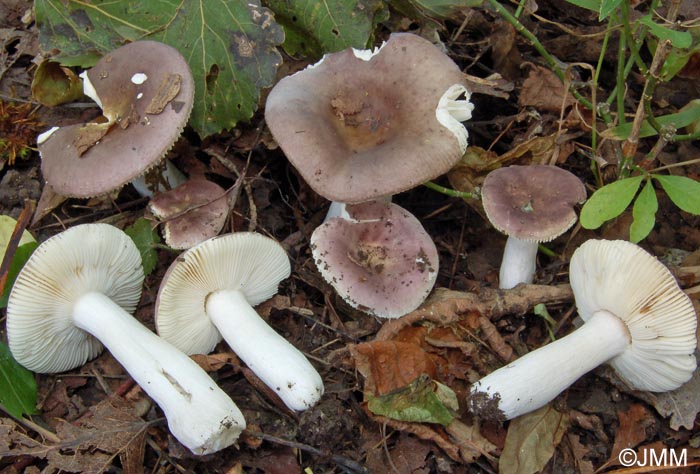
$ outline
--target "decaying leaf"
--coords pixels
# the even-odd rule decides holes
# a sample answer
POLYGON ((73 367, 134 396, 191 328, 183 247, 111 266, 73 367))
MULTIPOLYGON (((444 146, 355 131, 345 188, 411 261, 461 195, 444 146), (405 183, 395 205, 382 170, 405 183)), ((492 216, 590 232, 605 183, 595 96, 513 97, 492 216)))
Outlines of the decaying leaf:
POLYGON ((641 443, 646 440, 647 436, 646 429, 655 423, 654 418, 648 409, 642 404, 636 403, 630 406, 626 411, 618 411, 618 417, 620 425, 616 433, 611 453, 605 466, 615 465, 619 465, 619 455, 621 451, 637 447, 641 443))
MULTIPOLYGON (((691 380, 686 383, 679 388, 670 392, 656 394, 655 400, 653 404, 656 410, 663 416, 667 416, 671 415, 670 426, 673 430, 678 430, 682 427, 689 429, 693 428, 697 414, 700 412, 700 371, 696 369, 691 380)), ((696 358, 700 357, 700 353, 696 352, 696 358)))
POLYGON ((508 431, 504 448, 499 461, 499 474, 533 474, 542 470, 552 456, 557 446, 568 429, 569 421, 566 415, 556 410, 549 404, 541 408, 517 418, 511 421, 508 431))
POLYGON ((156 93, 156 94, 146 108, 145 112, 149 114, 160 114, 164 109, 179 93, 181 86, 182 77, 178 74, 168 74, 163 79, 156 93))
POLYGON ((518 99, 519 105, 533 107, 539 111, 545 111, 557 113, 575 103, 575 99, 568 92, 559 78, 548 68, 535 65, 530 65, 529 73, 522 86, 518 99))

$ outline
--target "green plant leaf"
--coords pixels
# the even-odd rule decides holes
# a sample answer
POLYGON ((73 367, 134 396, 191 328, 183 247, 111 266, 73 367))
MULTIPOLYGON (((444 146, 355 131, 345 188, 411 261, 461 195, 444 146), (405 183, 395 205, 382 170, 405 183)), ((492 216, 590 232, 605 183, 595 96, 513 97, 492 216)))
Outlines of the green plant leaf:
POLYGON ((658 209, 658 202, 654 188, 651 180, 647 180, 646 184, 642 188, 634 204, 632 213, 633 215, 633 221, 630 227, 630 242, 637 243, 646 238, 653 228, 655 224, 655 216, 658 209))
POLYGON ((37 0, 34 5, 42 50, 55 52, 52 58, 68 66, 90 67, 104 54, 128 42, 140 39, 150 39, 163 42, 177 48, 188 61, 195 81, 195 104, 189 122, 202 138, 235 126, 238 121, 250 119, 257 107, 261 88, 272 85, 282 57, 276 47, 284 41, 284 31, 275 21, 271 11, 261 6, 259 0, 191 0, 180 2, 135 2, 98 0, 89 3, 75 0, 37 0))
POLYGON ((358 1, 340 0, 267 0, 266 5, 275 12, 275 19, 284 26, 286 33, 284 48, 290 54, 320 55, 324 53, 337 51, 350 47, 362 49, 366 48, 377 23, 387 16, 383 0, 362 0, 358 1))
POLYGON ((601 0, 600 4, 599 15, 599 21, 602 21, 608 18, 613 11, 617 9, 623 0, 601 0))
POLYGON ((691 46, 693 39, 691 35, 688 31, 677 31, 664 26, 653 21, 651 13, 638 19, 637 21, 647 26, 650 33, 662 41, 669 40, 674 48, 687 48, 691 46))
POLYGON ((13 358, 8 346, 0 341, 0 401, 9 414, 15 417, 20 417, 24 414, 36 414, 37 388, 35 378, 33 373, 22 366, 13 358))
POLYGON ((581 211, 580 218, 581 225, 585 228, 590 229, 595 229, 601 226, 604 222, 614 218, 621 214, 629 205, 634 197, 644 177, 641 175, 620 180, 606 185, 594 192, 584 205, 581 211))
POLYGON ((125 229, 125 233, 133 240, 136 246, 140 250, 145 275, 149 275, 154 270, 157 263, 157 256, 156 245, 162 242, 156 229, 152 228, 150 221, 144 218, 139 218, 130 226, 125 229))
MULTIPOLYGON (((694 99, 687 104, 680 112, 663 116, 656 117, 657 121, 662 125, 670 125, 678 129, 685 127, 700 119, 700 99, 694 99)), ((628 138, 632 128, 632 123, 628 122, 622 125, 605 130, 601 134, 602 137, 614 140, 624 140, 628 138)), ((657 131, 645 120, 641 127, 639 137, 643 138, 656 135, 657 131)))
POLYGON ((549 404, 544 407, 519 417, 510 422, 503 450, 499 460, 499 474, 532 474, 542 471, 556 449, 567 429, 569 424, 568 417, 557 411, 549 404))
POLYGON ((16 250, 9 268, 4 290, 0 298, 0 308, 5 308, 7 305, 11 289, 17 276, 25 264, 39 244, 33 240, 19 246, 16 250))
POLYGON ((700 182, 684 176, 664 175, 653 174, 652 177, 658 181, 666 193, 673 202, 677 206, 684 211, 696 215, 700 215, 700 182))
POLYGON ((567 2, 576 6, 590 10, 599 13, 601 9, 601 0, 566 0, 567 2))
POLYGON ((402 421, 430 423, 436 423, 446 426, 451 423, 454 417, 449 407, 453 407, 457 397, 452 390, 443 384, 438 385, 425 374, 407 386, 376 397, 368 395, 368 408, 373 413, 402 421))

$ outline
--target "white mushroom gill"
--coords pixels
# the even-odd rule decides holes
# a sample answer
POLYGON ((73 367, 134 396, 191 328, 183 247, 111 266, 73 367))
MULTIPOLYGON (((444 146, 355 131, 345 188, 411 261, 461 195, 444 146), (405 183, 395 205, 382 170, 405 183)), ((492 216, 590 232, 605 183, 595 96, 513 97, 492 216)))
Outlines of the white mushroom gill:
POLYGON ((354 48, 352 48, 353 55, 359 59, 367 61, 371 60, 375 55, 377 55, 387 42, 383 42, 381 45, 372 49, 366 49, 362 50, 354 48))
POLYGON ((60 127, 55 126, 37 136, 37 145, 40 145, 46 141, 53 133, 57 131, 60 127))
POLYGON ((95 89, 88 76, 88 71, 84 71, 79 75, 83 80, 83 93, 97 103, 101 109, 103 109, 103 105, 95 89))
POLYGON ((474 106, 470 101, 470 93, 462 84, 454 84, 447 89, 440 98, 435 112, 438 122, 454 134, 458 141, 462 153, 466 150, 468 142, 468 133, 465 126, 461 122, 471 119, 472 113, 474 106))

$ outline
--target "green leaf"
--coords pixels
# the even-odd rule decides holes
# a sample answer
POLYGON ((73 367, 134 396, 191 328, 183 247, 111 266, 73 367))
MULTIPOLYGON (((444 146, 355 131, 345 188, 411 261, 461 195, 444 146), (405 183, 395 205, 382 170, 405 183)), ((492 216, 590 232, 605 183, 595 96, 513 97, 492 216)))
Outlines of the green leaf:
POLYGON ((275 21, 271 11, 260 6, 259 0, 184 0, 180 2, 134 2, 98 0, 91 2, 72 0, 37 0, 34 4, 42 50, 55 52, 52 57, 66 66, 92 67, 100 56, 128 42, 140 39, 150 39, 164 42, 178 49, 188 61, 195 81, 195 104, 189 122, 202 138, 232 127, 242 120, 250 119, 257 107, 261 88, 272 85, 282 57, 276 47, 284 41, 284 31, 275 21))
POLYGON ((156 229, 152 228, 150 221, 144 218, 139 218, 130 226, 125 229, 125 233, 133 240, 136 246, 140 250, 145 275, 149 275, 154 270, 157 263, 157 254, 156 247, 161 241, 156 229))
POLYGON ((700 183, 690 178, 683 176, 653 174, 652 177, 658 181, 671 200, 681 209, 686 212, 697 215, 700 215, 700 183))
POLYGON ((499 460, 499 474, 532 474, 542 471, 553 454, 556 447, 560 442, 569 425, 568 417, 557 411, 549 405, 512 420, 509 426, 503 450, 499 460))
POLYGON ((451 423, 454 417, 449 407, 453 407, 457 397, 452 390, 443 384, 438 385, 426 375, 422 375, 409 385, 378 397, 368 396, 368 408, 373 413, 402 421, 430 423, 436 423, 446 426, 451 423))
POLYGON ((0 341, 0 401, 9 414, 15 417, 20 417, 24 414, 36 414, 37 386, 33 373, 22 366, 12 357, 9 347, 0 341))
POLYGON ((44 105, 49 106, 54 106, 77 100, 83 97, 83 89, 82 82, 74 72, 70 69, 65 67, 54 61, 43 61, 37 68, 34 74, 31 86, 32 94, 32 98, 44 105))
POLYGON ((25 264, 39 244, 35 241, 31 241, 19 246, 16 250, 9 268, 4 290, 0 299, 0 308, 5 308, 7 305, 11 289, 17 276, 25 264))
POLYGON ((664 26, 653 21, 651 14, 648 14, 636 20, 648 27, 651 34, 652 34, 662 41, 669 40, 674 47, 679 48, 687 48, 691 46, 693 39, 691 35, 688 31, 677 31, 664 26))
POLYGON ((658 209, 658 203, 655 191, 651 180, 648 180, 642 189, 634 203, 633 210, 633 221, 630 227, 630 242, 637 243, 646 238, 653 228, 655 224, 655 216, 658 209))
POLYGON ((576 6, 590 10, 599 13, 601 8, 601 0, 566 0, 567 2, 576 6))
POLYGON ((614 218, 621 214, 629 205, 634 197, 644 177, 641 175, 620 180, 606 185, 597 190, 593 194, 584 205, 581 211, 580 218, 581 225, 585 228, 590 229, 595 229, 601 226, 604 222, 614 218))
POLYGON ((383 0, 362 0, 358 1, 340 0, 266 0, 266 5, 275 12, 275 19, 284 26, 286 33, 284 48, 290 54, 320 55, 324 53, 337 51, 350 47, 361 49, 366 48, 378 22, 386 18, 386 12, 383 0))
POLYGON ((619 7, 623 0, 602 0, 600 4, 599 15, 599 21, 605 20, 613 11, 619 7))
POLYGON ((470 8, 475 8, 479 7, 483 4, 483 0, 391 0, 391 7, 411 18, 416 19, 428 18, 431 19, 448 19, 460 11, 470 8))
MULTIPOLYGON (((687 104, 681 111, 676 113, 658 117, 655 119, 662 125, 670 125, 678 129, 685 127, 700 119, 700 99, 694 99, 687 104)), ((628 138, 631 131, 632 125, 631 121, 622 125, 605 130, 601 134, 602 137, 615 140, 624 140, 628 138)), ((639 137, 643 138, 656 135, 657 131, 645 120, 641 127, 639 137)))

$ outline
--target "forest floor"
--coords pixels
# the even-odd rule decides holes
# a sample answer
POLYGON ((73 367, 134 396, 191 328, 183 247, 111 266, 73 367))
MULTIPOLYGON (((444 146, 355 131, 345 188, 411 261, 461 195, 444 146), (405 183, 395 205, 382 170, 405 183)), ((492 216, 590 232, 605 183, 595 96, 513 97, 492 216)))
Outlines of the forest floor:
MULTIPOLYGON (((536 415, 506 423, 482 421, 467 412, 463 402, 471 383, 516 357, 571 331, 577 313, 568 284, 568 262, 574 250, 588 238, 629 240, 631 209, 595 231, 576 227, 545 246, 552 252, 539 255, 535 285, 498 292, 498 268, 506 238, 489 224, 478 201, 449 196, 421 186, 393 197, 395 202, 417 216, 437 245, 440 261, 436 289, 422 308, 395 322, 361 314, 342 301, 316 270, 309 246, 310 233, 323 219, 329 203, 308 187, 276 146, 260 110, 251 121, 202 141, 188 128, 168 157, 186 173, 201 171, 227 189, 236 183, 234 169, 245 177, 224 231, 256 230, 281 242, 292 261, 292 276, 280 284, 279 294, 256 309, 270 324, 310 358, 325 382, 325 394, 316 406, 299 414, 289 411, 222 342, 211 355, 196 358, 242 409, 249 427, 236 446, 205 457, 195 457, 170 436, 161 413, 108 352, 70 373, 38 375, 38 415, 16 420, 0 412, 0 451, 14 454, 0 458, 0 473, 78 472, 229 473, 410 473, 545 472, 549 473, 648 472, 651 465, 623 466, 619 453, 632 448, 639 457, 652 452, 683 459, 685 466, 668 465, 663 472, 692 473, 700 463, 700 434, 695 419, 700 406, 700 382, 697 375, 680 391, 663 395, 630 390, 605 366, 588 373, 536 415), (368 392, 383 393, 412 383, 424 372, 453 390, 461 404, 451 424, 407 422, 377 415, 367 408, 368 392), (532 313, 536 303, 545 303, 554 325, 532 313)), ((490 167, 514 164, 555 164, 574 173, 585 183, 589 196, 598 188, 588 151, 590 114, 577 107, 531 45, 493 10, 477 9, 462 12, 438 25, 395 20, 378 28, 377 44, 393 31, 410 31, 442 44, 450 57, 468 74, 482 78, 500 76, 495 91, 473 94, 474 115, 467 124, 474 159, 490 160, 479 169, 461 166, 435 181, 442 186, 465 190, 480 184, 490 167)), ((12 1, 1 7, 0 100, 5 114, 26 115, 26 146, 33 147, 35 135, 55 125, 82 120, 97 110, 85 99, 77 106, 41 107, 32 102, 30 86, 39 47, 34 23, 21 20, 30 4, 12 1)), ((593 13, 560 1, 539 3, 537 13, 522 16, 522 22, 559 61, 595 65, 600 55, 605 27, 593 13)), ((103 221, 124 229, 144 214, 148 202, 128 186, 104 199, 66 199, 28 227, 39 241, 77 224, 103 221)), ((641 246, 676 270, 700 265, 700 217, 679 211, 660 191, 656 225, 641 246)), ((18 218, 27 200, 39 201, 43 188, 38 151, 34 150, 0 169, 0 213, 18 218)), ((658 87, 652 103, 659 110, 674 112, 700 94, 698 76, 675 79, 658 87)), ((153 330, 153 309, 160 281, 177 252, 161 249, 155 269, 147 278, 136 317, 153 330)), ((659 166, 700 158, 696 142, 668 144, 656 158, 659 166)), ((614 84, 615 47, 609 47, 598 94, 606 98, 614 84)), ((612 143, 598 148, 606 167, 598 168, 605 183, 617 176, 612 143)), ((645 78, 631 74, 629 97, 639 97, 645 78)), ((688 165, 671 172, 698 179, 700 165, 688 165)), ((681 285, 687 289, 698 284, 697 272, 688 271, 681 285)), ((642 157, 655 142, 642 138, 638 152, 642 157)), ((697 3, 688 1, 680 15, 689 18, 697 3)), ((591 71, 581 66, 576 79, 585 83, 591 71)), ((0 338, 4 340, 4 312, 0 314, 0 338)), ((0 120, 1 133, 11 133, 8 124, 0 120)), ((697 288, 692 296, 697 309, 697 288)))

